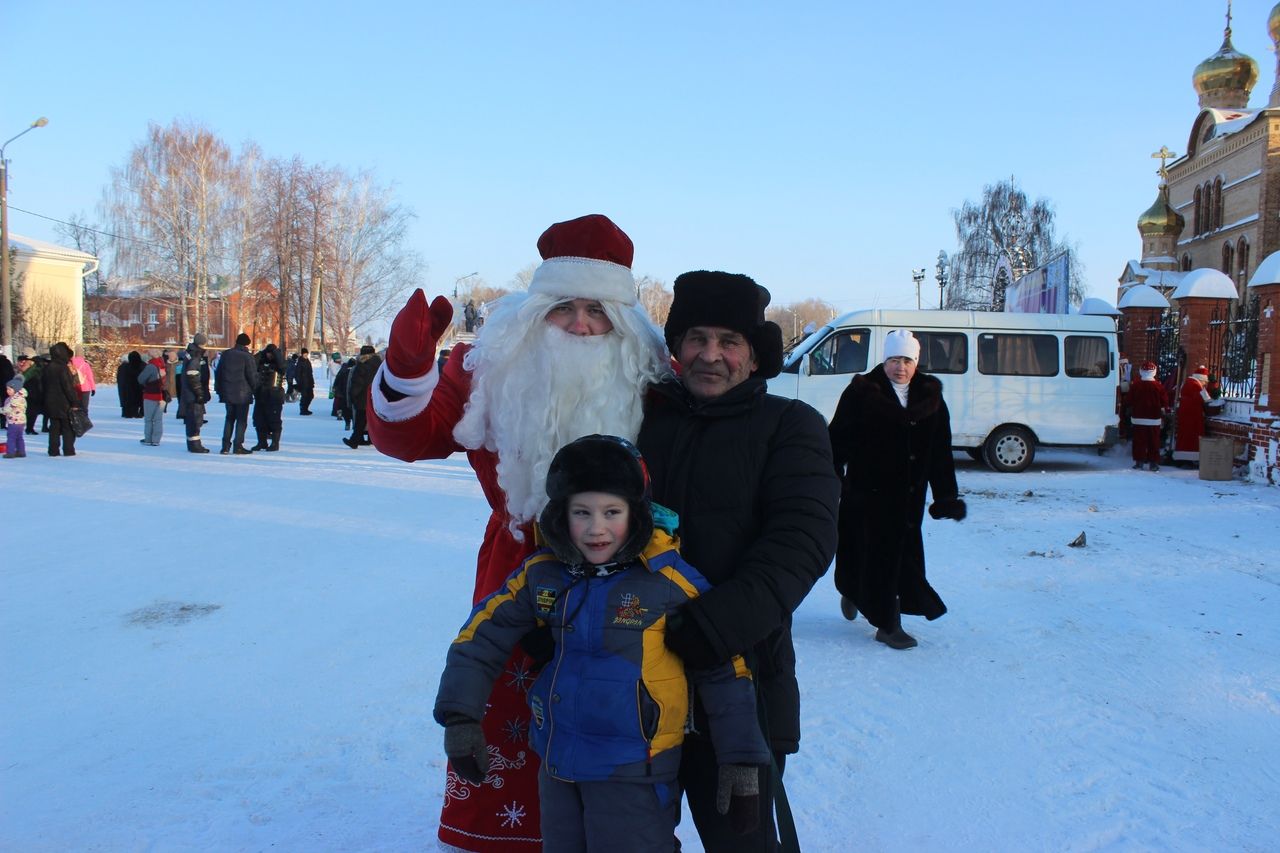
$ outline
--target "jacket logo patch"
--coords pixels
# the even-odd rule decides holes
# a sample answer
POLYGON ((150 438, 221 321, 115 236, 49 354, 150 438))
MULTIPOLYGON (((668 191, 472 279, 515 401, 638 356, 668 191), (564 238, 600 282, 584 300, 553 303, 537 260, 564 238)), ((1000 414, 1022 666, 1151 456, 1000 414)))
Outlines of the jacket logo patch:
POLYGON ((612 624, 639 627, 643 625, 643 617, 647 610, 641 607, 639 597, 633 593, 628 592, 623 594, 612 621, 612 624))
POLYGON ((535 604, 536 610, 541 614, 546 615, 551 613, 554 609, 557 597, 557 590, 552 587, 538 587, 536 591, 535 604))

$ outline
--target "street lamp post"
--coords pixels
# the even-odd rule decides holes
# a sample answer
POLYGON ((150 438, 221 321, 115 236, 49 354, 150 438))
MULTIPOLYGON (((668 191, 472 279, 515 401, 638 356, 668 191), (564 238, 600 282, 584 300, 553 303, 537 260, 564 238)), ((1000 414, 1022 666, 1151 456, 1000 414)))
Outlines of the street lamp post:
POLYGON ((920 310, 921 306, 920 286, 925 277, 925 268, 912 269, 912 277, 916 287, 917 297, 917 310, 920 310))
POLYGON ((12 357, 12 311, 10 285, 9 228, 7 202, 7 185, 8 171, 4 151, 8 144, 34 129, 46 126, 48 122, 47 118, 40 117, 24 130, 0 145, 0 299, 4 305, 0 308, 3 336, 0 348, 7 356, 12 357))
POLYGON ((947 269, 948 259, 945 250, 940 250, 936 266, 936 278, 939 288, 939 310, 943 309, 944 305, 944 292, 947 282, 947 269))
POLYGON ((458 277, 455 281, 453 296, 456 303, 459 295, 459 285, 464 280, 478 275, 478 271, 458 277))

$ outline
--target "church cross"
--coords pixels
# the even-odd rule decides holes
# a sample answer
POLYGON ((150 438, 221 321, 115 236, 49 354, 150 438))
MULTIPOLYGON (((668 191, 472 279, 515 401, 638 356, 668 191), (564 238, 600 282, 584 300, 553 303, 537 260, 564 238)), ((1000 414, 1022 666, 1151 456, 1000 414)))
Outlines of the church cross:
POLYGON ((1161 165, 1158 172, 1163 181, 1167 182, 1168 174, 1166 166, 1166 161, 1178 156, 1164 145, 1160 150, 1150 155, 1152 158, 1161 159, 1161 165))

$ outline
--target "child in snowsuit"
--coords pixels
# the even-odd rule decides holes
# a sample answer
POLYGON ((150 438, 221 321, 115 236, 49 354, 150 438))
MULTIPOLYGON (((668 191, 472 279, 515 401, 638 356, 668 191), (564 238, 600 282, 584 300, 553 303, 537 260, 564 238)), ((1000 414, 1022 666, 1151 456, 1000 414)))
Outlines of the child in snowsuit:
POLYGON ((6 397, 0 411, 6 422, 6 445, 5 458, 25 458, 25 438, 27 393, 23 386, 22 376, 15 376, 6 383, 4 391, 6 397))
POLYGON ((1145 463, 1151 471, 1159 471, 1160 445, 1160 433, 1164 415, 1169 407, 1168 396, 1163 385, 1155 380, 1156 366, 1154 362, 1149 361, 1140 366, 1139 381, 1131 383, 1130 400, 1132 431, 1132 447, 1133 469, 1141 469, 1145 463))
POLYGON ((510 761, 498 746, 486 746, 480 724, 490 690, 513 648, 531 631, 549 629, 555 649, 527 693, 532 716, 528 738, 542 760, 538 785, 544 850, 671 851, 680 793, 675 783, 689 706, 689 684, 694 684, 706 709, 719 767, 718 807, 744 833, 755 828, 760 767, 771 759, 759 727, 751 675, 740 657, 710 670, 690 672, 663 641, 667 616, 711 585, 679 556, 673 513, 650 502, 647 470, 634 446, 619 437, 594 435, 571 442, 556 453, 547 475, 548 502, 537 527, 545 546, 530 555, 498 590, 478 604, 449 650, 433 717, 445 727, 445 748, 454 774, 472 785, 502 784, 501 771, 510 761))

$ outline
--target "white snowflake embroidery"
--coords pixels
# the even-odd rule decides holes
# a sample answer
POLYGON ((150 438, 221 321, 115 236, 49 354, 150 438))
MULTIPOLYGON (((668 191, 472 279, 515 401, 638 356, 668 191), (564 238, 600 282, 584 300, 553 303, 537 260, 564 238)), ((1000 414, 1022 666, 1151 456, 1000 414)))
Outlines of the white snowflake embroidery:
POLYGON ((523 742, 527 740, 527 723, 523 720, 516 718, 507 720, 502 726, 508 742, 523 742))
POLYGON ((515 759, 508 759, 502 755, 499 746, 488 744, 489 762, 488 771, 482 783, 476 784, 461 778, 450 766, 447 773, 445 791, 446 800, 456 800, 460 801, 469 799, 473 793, 472 789, 487 785, 496 790, 503 788, 506 783, 499 771, 522 768, 526 763, 526 754, 523 750, 516 753, 515 759))
POLYGON ((526 694, 536 677, 525 662, 515 663, 512 669, 505 670, 511 678, 508 683, 509 687, 517 689, 526 694))
POLYGON ((512 801, 510 805, 504 806, 500 812, 496 813, 496 816, 502 817, 502 827, 516 827, 521 825, 526 813, 526 809, 515 801, 512 801))

